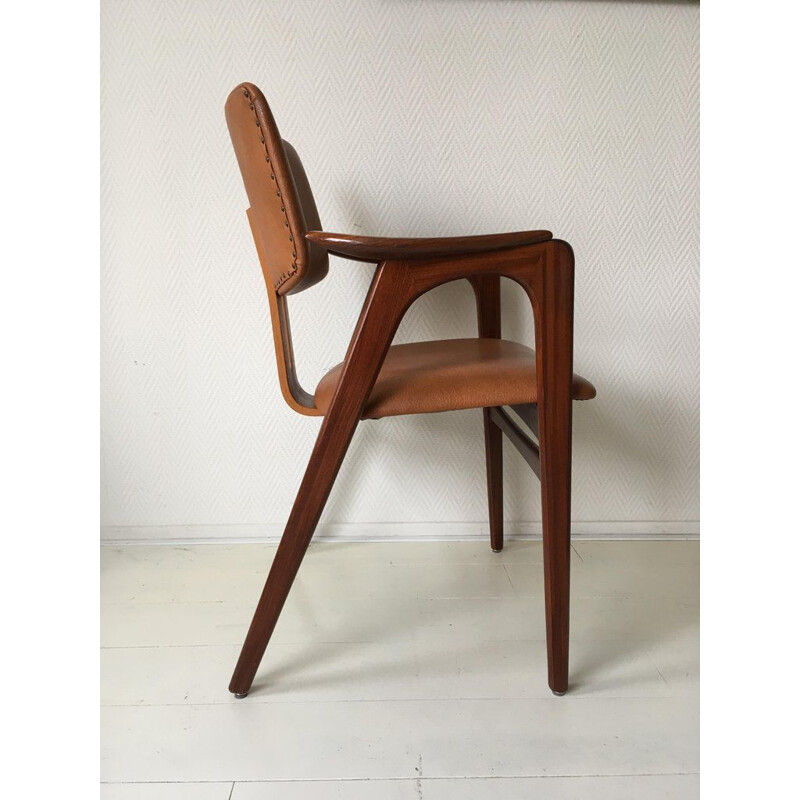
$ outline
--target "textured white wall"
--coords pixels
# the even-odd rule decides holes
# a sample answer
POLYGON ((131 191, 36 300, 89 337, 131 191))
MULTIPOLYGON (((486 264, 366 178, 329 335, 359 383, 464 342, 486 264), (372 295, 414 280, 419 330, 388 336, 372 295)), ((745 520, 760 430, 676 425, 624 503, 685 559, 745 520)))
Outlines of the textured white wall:
MULTIPOLYGON (((455 235, 547 227, 573 244, 577 256, 576 370, 597 383, 598 400, 575 406, 574 520, 589 522, 618 521, 650 531, 647 522, 684 523, 698 518, 698 6, 683 3, 372 0, 283 3, 260 0, 104 0, 102 8, 102 326, 102 518, 105 526, 283 523, 320 423, 290 412, 279 395, 264 287, 244 212, 247 204, 222 114, 226 95, 242 79, 263 88, 283 134, 301 153, 327 230, 393 235, 455 235)), ((473 522, 486 520, 481 422, 478 410, 368 422, 358 431, 323 518, 326 522, 473 522)), ((343 355, 373 268, 334 259, 328 280, 290 302, 300 373, 307 389, 343 355)), ((461 282, 437 290, 411 309, 398 340, 475 335, 475 312, 471 289, 461 282)), ((538 483, 513 451, 506 459, 506 518, 518 522, 539 520, 538 483)), ((531 342, 531 315, 518 286, 504 287, 506 337, 531 342)))

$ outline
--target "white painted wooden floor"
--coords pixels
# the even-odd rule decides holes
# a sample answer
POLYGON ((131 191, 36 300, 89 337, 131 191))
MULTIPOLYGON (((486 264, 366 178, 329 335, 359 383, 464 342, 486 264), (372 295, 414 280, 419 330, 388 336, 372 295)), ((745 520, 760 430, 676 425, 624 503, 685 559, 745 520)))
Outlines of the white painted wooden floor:
POLYGON ((460 800, 690 798, 698 797, 698 542, 683 541, 576 542, 573 560, 571 690, 564 698, 553 697, 546 681, 541 543, 517 541, 494 555, 486 542, 314 543, 301 569, 249 697, 238 701, 226 692, 228 681, 275 548, 269 545, 120 546, 102 548, 102 797, 106 800, 329 800, 460 800))

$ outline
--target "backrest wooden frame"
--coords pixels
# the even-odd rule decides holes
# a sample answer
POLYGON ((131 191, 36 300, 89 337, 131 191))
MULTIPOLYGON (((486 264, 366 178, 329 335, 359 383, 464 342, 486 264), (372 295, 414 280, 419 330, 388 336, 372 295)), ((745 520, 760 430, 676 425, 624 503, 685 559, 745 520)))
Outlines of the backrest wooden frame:
MULTIPOLYGON (((307 416, 320 416, 321 412, 317 409, 314 397, 303 388, 297 376, 289 317, 287 298, 279 293, 267 282, 267 289, 280 388, 285 401, 294 411, 307 416)), ((258 254, 262 267, 265 262, 265 256, 261 251, 251 209, 247 209, 247 215, 251 225, 258 254)))

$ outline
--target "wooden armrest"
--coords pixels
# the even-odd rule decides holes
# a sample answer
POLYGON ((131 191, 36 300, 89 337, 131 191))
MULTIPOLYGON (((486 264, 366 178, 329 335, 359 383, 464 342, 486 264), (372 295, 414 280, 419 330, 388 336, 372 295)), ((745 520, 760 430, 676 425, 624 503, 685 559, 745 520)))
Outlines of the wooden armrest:
POLYGON ((306 239, 336 255, 355 260, 373 262, 392 260, 416 260, 489 252, 552 240, 552 233, 548 231, 530 231, 460 237, 434 238, 389 238, 311 231, 306 234, 306 239))

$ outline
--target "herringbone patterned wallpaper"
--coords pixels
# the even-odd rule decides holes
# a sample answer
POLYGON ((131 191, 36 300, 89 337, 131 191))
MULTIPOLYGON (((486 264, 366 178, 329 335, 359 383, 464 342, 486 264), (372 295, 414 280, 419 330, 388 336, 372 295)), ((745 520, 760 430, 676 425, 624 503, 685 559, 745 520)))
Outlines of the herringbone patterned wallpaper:
MULTIPOLYGON (((574 519, 578 521, 686 521, 698 518, 698 6, 682 3, 407 0, 300 1, 234 0, 104 0, 102 7, 102 406, 103 522, 106 526, 278 523, 286 518, 320 422, 291 413, 279 394, 264 287, 244 211, 246 200, 225 125, 222 106, 230 89, 245 79, 263 88, 283 133, 303 156, 327 230, 393 235, 457 235, 546 227, 573 244, 577 257, 576 370, 596 381, 598 400, 575 406, 574 519)), ((324 516, 328 522, 480 521, 486 516, 480 412, 472 411, 370 422, 360 427, 324 516)), ((342 359, 372 268, 334 259, 328 280, 290 302, 301 378, 310 391, 325 370, 342 359)), ((475 309, 466 283, 441 288, 415 305, 403 325, 399 340, 475 335, 475 309)), ((506 517, 517 522, 540 519, 537 482, 512 451, 507 457, 506 517)), ((520 288, 504 288, 506 337, 532 342, 532 322, 520 288)))

